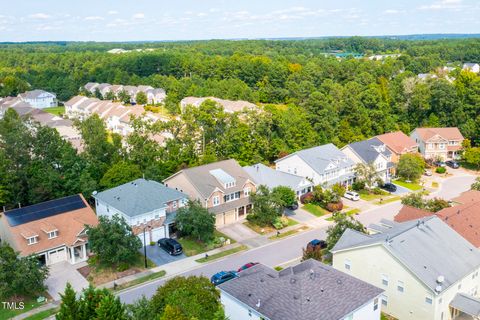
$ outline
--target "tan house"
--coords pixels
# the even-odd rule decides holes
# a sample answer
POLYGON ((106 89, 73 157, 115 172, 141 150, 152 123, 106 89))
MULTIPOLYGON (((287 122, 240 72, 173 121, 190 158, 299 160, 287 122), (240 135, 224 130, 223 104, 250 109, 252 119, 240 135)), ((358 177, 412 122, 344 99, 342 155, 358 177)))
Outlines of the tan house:
POLYGON ((398 163, 401 155, 409 153, 413 153, 414 154, 418 152, 418 144, 411 138, 404 133, 400 131, 397 131, 388 133, 376 136, 380 141, 384 143, 391 152, 391 162, 398 163))
POLYGON ((409 136, 418 144, 419 150, 425 159, 439 160, 456 159, 460 156, 460 152, 462 148, 463 136, 457 127, 449 127, 445 128, 416 128, 409 136))
POLYGON ((256 190, 256 186, 251 177, 234 159, 230 159, 192 168, 184 169, 169 177, 163 181, 166 186, 187 194, 190 199, 199 201, 212 213, 216 214, 216 226, 220 226, 238 221, 244 219, 251 209, 251 204, 249 195, 256 190))
POLYGON ((62 198, 4 212, 0 217, 0 240, 7 242, 16 251, 20 252, 20 256, 36 255, 41 263, 49 265, 64 261, 73 264, 87 260, 89 251, 88 246, 88 239, 86 233, 86 225, 93 226, 98 224, 97 217, 81 194, 62 198))

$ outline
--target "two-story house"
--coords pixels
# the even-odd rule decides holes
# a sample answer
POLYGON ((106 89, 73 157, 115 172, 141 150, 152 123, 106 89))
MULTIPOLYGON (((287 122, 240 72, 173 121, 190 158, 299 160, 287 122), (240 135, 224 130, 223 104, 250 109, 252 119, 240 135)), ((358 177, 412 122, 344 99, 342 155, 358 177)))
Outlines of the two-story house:
POLYGON ((480 73, 480 64, 476 63, 464 63, 462 67, 463 70, 467 70, 474 73, 480 73))
POLYGON ((409 136, 418 144, 420 152, 425 159, 437 160, 458 159, 461 151, 464 138, 463 136, 457 127, 449 127, 445 128, 416 128, 409 136))
POLYGON ((228 281, 218 286, 220 291, 221 301, 224 307, 226 316, 231 320, 341 320, 380 320, 380 297, 383 290, 315 260, 311 259, 279 271, 274 270, 262 264, 256 265, 239 273, 237 278, 228 281))
POLYGON ((314 185, 322 185, 328 187, 338 183, 344 185, 351 185, 354 181, 354 169, 355 163, 335 146, 332 143, 298 151, 284 157, 275 161, 276 166, 276 170, 301 176, 313 182, 314 185))
POLYGON ((146 243, 155 242, 162 238, 169 237, 173 226, 175 213, 177 209, 186 205, 188 199, 187 195, 177 190, 169 188, 156 181, 143 179, 138 179, 133 181, 105 191, 92 194, 95 201, 97 215, 111 217, 116 214, 122 217, 132 228, 133 233, 138 236, 143 243, 145 232, 145 239, 146 243))
POLYGON ((418 220, 400 223, 382 220, 381 225, 368 227, 377 233, 365 234, 347 229, 331 251, 333 255, 333 267, 337 269, 385 290, 382 297, 382 311, 400 320, 413 319, 431 320, 474 319, 466 316, 470 311, 465 305, 465 300, 471 300, 469 306, 480 311, 480 303, 477 297, 480 284, 480 250, 462 237, 438 217, 433 216, 418 220))
POLYGON ((391 160, 394 164, 398 164, 401 155, 410 153, 411 154, 418 154, 418 144, 414 140, 404 133, 400 131, 396 131, 375 136, 383 143, 384 143, 391 153, 391 160))
POLYGON ((271 189, 280 186, 284 186, 288 187, 293 190, 298 198, 307 193, 313 190, 313 183, 309 180, 301 176, 296 175, 276 170, 266 166, 266 165, 259 163, 254 165, 244 167, 244 169, 254 180, 257 186, 260 185, 264 185, 271 189))
POLYGON ((199 201, 203 206, 216 215, 216 226, 220 226, 232 223, 245 218, 251 209, 250 193, 256 191, 256 184, 252 178, 234 159, 230 159, 196 167, 184 169, 167 178, 163 181, 165 185, 185 193, 189 195, 190 199, 199 201))
POLYGON ((7 243, 22 256, 36 255, 41 264, 50 265, 64 261, 73 264, 87 260, 89 251, 88 246, 88 237, 86 233, 86 225, 95 226, 99 223, 97 217, 81 194, 71 196, 3 212, 0 216, 0 240, 7 243))
POLYGON ((367 165, 373 165, 379 178, 384 182, 390 181, 391 171, 394 166, 391 160, 392 156, 391 152, 382 141, 375 137, 370 139, 357 142, 347 145, 341 149, 343 153, 351 159, 357 164, 361 163, 367 165))
POLYGON ((52 93, 42 90, 32 90, 19 94, 18 97, 23 101, 30 104, 32 107, 40 109, 52 107, 57 107, 57 102, 56 95, 52 93))

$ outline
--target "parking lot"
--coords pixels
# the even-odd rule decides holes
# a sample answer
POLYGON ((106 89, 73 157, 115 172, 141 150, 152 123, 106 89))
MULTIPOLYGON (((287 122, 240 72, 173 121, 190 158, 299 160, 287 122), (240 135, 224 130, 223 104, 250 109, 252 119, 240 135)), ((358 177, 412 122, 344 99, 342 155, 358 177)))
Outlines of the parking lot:
MULTIPOLYGON (((187 257, 183 253, 182 254, 177 256, 172 256, 170 255, 165 251, 157 245, 153 245, 155 246, 148 246, 146 247, 147 253, 147 257, 158 266, 168 263, 180 260, 187 257)), ((144 249, 142 246, 141 252, 142 254, 144 253, 144 249)))

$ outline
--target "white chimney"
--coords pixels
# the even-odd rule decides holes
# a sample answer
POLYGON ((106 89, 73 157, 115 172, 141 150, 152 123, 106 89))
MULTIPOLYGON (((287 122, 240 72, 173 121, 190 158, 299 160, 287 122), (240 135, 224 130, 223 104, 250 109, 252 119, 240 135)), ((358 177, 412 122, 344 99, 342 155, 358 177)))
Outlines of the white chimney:
POLYGON ((258 301, 256 305, 256 308, 260 308, 261 304, 261 300, 259 298, 258 301))

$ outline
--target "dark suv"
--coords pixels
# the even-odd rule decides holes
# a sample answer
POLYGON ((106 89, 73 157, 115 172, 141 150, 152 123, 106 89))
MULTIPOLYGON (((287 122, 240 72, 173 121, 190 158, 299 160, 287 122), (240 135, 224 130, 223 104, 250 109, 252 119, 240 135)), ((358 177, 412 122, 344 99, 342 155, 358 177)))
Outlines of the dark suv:
POLYGON ((457 169, 461 166, 458 163, 458 162, 450 160, 448 161, 446 161, 445 164, 450 167, 454 169, 457 169))
POLYGON ((183 249, 180 243, 174 239, 168 238, 163 238, 157 241, 158 245, 168 253, 171 255, 179 255, 183 253, 183 249))
POLYGON ((327 242, 325 240, 313 239, 315 240, 311 240, 307 245, 307 247, 317 248, 315 247, 319 246, 322 250, 323 249, 327 248, 327 242))
POLYGON ((397 187, 392 183, 385 183, 381 188, 389 192, 395 192, 397 189, 397 187))

